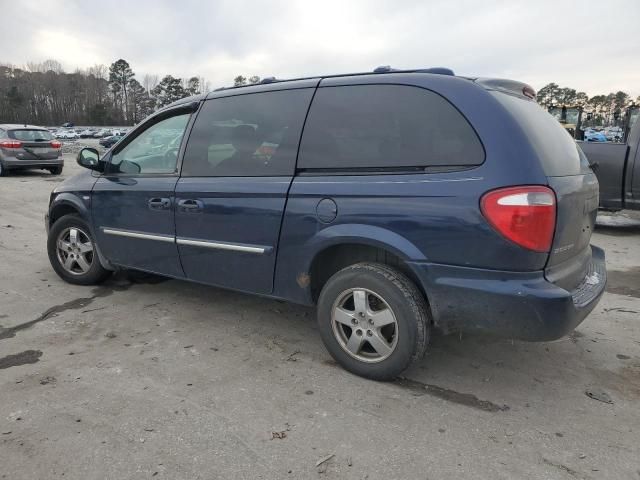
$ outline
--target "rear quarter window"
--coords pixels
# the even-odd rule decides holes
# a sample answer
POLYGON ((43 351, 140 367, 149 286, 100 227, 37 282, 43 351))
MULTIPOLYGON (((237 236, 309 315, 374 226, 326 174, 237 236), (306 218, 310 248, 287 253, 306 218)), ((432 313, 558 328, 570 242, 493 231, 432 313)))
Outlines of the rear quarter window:
POLYGON ((320 87, 314 97, 302 138, 298 167, 302 169, 347 169, 427 167, 475 166, 483 163, 485 155, 482 145, 471 125, 453 105, 436 93, 417 87, 397 85, 354 85, 355 86, 320 87))
POLYGON ((551 114, 547 112, 535 101, 499 92, 491 92, 501 105, 506 108, 513 118, 520 126, 529 140, 541 163, 543 170, 547 176, 564 176, 584 174, 590 172, 587 160, 572 137, 551 114))
POLYGON ((17 129, 13 130, 8 130, 8 137, 12 139, 28 142, 31 141, 48 141, 53 139, 52 135, 49 131, 45 130, 33 129, 17 129))

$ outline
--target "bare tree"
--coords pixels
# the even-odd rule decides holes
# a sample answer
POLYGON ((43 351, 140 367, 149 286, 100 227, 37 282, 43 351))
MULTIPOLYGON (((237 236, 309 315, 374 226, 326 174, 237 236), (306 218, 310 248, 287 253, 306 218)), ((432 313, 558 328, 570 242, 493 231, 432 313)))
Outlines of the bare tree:
POLYGON ((145 74, 143 77, 142 85, 149 94, 153 89, 153 88, 157 86, 159 82, 159 78, 157 74, 149 75, 151 74, 145 74))

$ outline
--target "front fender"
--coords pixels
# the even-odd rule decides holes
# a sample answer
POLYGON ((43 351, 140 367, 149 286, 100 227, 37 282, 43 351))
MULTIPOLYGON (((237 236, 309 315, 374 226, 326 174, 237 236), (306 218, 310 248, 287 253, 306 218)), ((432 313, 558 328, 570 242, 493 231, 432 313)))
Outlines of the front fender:
POLYGON ((95 234, 92 221, 91 212, 91 197, 89 192, 74 193, 68 192, 52 193, 52 198, 45 221, 47 232, 48 234, 52 224, 55 219, 72 212, 78 214, 88 225, 93 236, 98 258, 102 266, 108 270, 116 270, 102 253, 99 246, 95 240, 95 234))
MULTIPOLYGON (((72 209, 75 210, 91 227, 90 202, 90 193, 85 193, 77 194, 69 192, 64 192, 60 193, 53 193, 48 212, 48 219, 54 219, 61 216, 57 214, 60 210, 65 211, 72 209)), ((51 224, 48 224, 48 228, 50 228, 51 224)))

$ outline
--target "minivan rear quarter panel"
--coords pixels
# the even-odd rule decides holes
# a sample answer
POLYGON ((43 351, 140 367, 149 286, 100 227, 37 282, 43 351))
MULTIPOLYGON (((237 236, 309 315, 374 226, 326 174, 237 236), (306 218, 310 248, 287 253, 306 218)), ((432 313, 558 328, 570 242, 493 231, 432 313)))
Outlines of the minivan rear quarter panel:
MULTIPOLYGON (((356 175, 334 172, 305 172, 293 179, 283 222, 276 275, 275 294, 306 303, 313 302, 309 286, 300 286, 296 280, 300 275, 308 274, 312 260, 317 253, 337 243, 365 243, 388 250, 406 261, 426 261, 430 263, 509 271, 541 271, 545 265, 547 254, 528 251, 508 241, 491 228, 482 216, 479 206, 480 197, 487 191, 506 186, 525 184, 547 184, 547 179, 540 167, 523 131, 511 119, 507 111, 483 88, 468 80, 434 75, 395 74, 383 76, 324 78, 318 87, 377 84, 410 85, 430 90, 442 96, 458 109, 474 128, 485 150, 485 162, 478 166, 445 173, 365 173, 356 175), (337 204, 337 218, 328 225, 317 218, 316 207, 323 198, 331 198, 337 204)), ((304 131, 300 150, 304 147, 304 131)))

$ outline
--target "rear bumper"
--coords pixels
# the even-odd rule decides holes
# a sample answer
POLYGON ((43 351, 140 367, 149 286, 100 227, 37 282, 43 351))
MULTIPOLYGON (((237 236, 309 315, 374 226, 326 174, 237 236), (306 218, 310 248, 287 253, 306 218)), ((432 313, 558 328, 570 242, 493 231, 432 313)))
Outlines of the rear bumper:
POLYGON ((559 287, 546 279, 543 272, 510 272, 412 262, 411 266, 427 294, 436 325, 446 333, 454 331, 479 331, 510 338, 532 341, 547 341, 560 338, 578 326, 597 304, 604 291, 606 283, 605 259, 603 250, 592 246, 593 254, 587 275, 576 289, 569 291, 559 287))
POLYGON ((14 159, 6 159, 2 160, 3 165, 5 169, 34 168, 47 168, 59 166, 63 166, 64 162, 63 157, 59 157, 54 159, 36 159, 30 160, 14 159))

